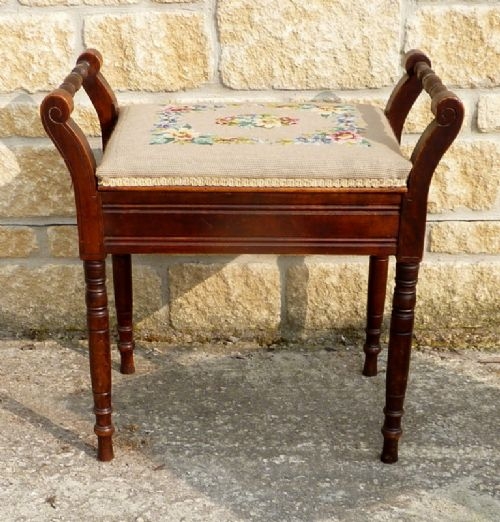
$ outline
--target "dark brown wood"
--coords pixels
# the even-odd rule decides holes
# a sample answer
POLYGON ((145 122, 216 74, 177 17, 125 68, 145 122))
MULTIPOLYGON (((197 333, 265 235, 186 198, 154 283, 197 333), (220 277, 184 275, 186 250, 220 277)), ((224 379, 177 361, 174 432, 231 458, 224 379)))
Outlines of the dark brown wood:
POLYGON ((399 141, 406 118, 417 97, 424 89, 430 96, 434 118, 422 134, 411 156, 412 168, 405 187, 396 189, 251 189, 155 187, 149 188, 98 188, 95 174, 96 162, 86 137, 71 118, 74 94, 83 86, 95 107, 100 123, 104 148, 113 132, 119 113, 116 97, 101 73, 102 57, 98 51, 88 50, 80 56, 75 67, 58 89, 46 96, 41 106, 41 117, 46 130, 66 162, 74 186, 79 238, 79 251, 85 270, 91 375, 95 407, 99 460, 112 459, 111 375, 107 299, 105 281, 105 257, 113 255, 113 272, 118 323, 118 343, 122 358, 121 371, 129 374, 134 370, 133 351, 131 254, 143 253, 208 254, 272 253, 277 254, 353 254, 370 255, 364 375, 376 375, 387 275, 388 256, 396 256, 396 280, 388 352, 387 385, 382 461, 396 462, 409 366, 418 266, 423 254, 429 184, 437 164, 458 133, 463 120, 463 107, 459 99, 445 87, 432 70, 430 60, 420 51, 409 51, 404 60, 405 73, 391 95, 384 112, 399 141))
POLYGON ((362 374, 366 376, 377 376, 377 357, 381 350, 380 340, 384 311, 389 260, 387 256, 382 257, 370 256, 368 287, 367 312, 366 340, 364 345, 365 361, 362 374))
POLYGON ((118 103, 115 94, 100 71, 103 62, 102 55, 96 49, 89 49, 79 56, 78 63, 88 64, 88 68, 89 74, 84 77, 82 82, 83 86, 96 110, 100 123, 103 147, 105 147, 113 130, 117 120, 119 111, 118 103))
POLYGON ((117 319, 118 341, 118 346, 120 353, 120 372, 124 374, 131 374, 135 372, 134 359, 133 316, 133 300, 132 279, 131 254, 125 254, 123 255, 113 255, 112 260, 115 304, 117 319))
POLYGON ((229 253, 334 254, 339 253, 392 255, 396 254, 402 194, 397 192, 383 193, 374 190, 354 193, 327 191, 318 192, 236 191, 221 190, 209 191, 102 191, 105 250, 111 253, 229 253))
POLYGON ((404 411, 403 407, 408 379, 416 297, 416 287, 419 267, 418 263, 407 264, 398 262, 396 266, 396 285, 393 300, 393 307, 391 321, 386 382, 386 405, 384 410, 385 420, 382 430, 384 438, 384 443, 381 460, 386 463, 395 463, 398 459, 398 441, 402 434, 401 421, 404 411))
POLYGON ((94 412, 96 417, 95 432, 98 438, 98 459, 104 461, 110 461, 113 457, 113 451, 111 439, 114 429, 111 417, 112 412, 111 397, 111 366, 108 307, 106 284, 105 261, 84 261, 86 289, 87 318, 89 337, 89 350, 91 381, 94 400, 94 412))
POLYGON ((88 141, 80 128, 71 117, 73 109, 73 96, 89 73, 89 65, 85 62, 79 61, 77 65, 60 86, 44 98, 40 108, 42 122, 47 133, 53 141, 65 162, 71 175, 74 189, 78 229, 80 258, 85 259, 102 259, 104 255, 101 201, 98 193, 95 174, 96 166, 96 161, 88 141))
POLYGON ((415 67, 417 63, 422 62, 426 63, 430 67, 431 63, 428 57, 420 51, 416 50, 411 50, 405 55, 404 62, 406 73, 401 79, 394 89, 386 105, 385 113, 399 142, 400 142, 405 120, 414 103, 422 91, 422 84, 415 71, 415 67))

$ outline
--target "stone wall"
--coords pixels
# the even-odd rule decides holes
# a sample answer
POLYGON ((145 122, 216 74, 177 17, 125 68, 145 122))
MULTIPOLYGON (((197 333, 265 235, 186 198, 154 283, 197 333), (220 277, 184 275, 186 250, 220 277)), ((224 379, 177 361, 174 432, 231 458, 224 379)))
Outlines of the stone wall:
MULTIPOLYGON (((82 270, 77 256, 75 223, 70 179, 38 121, 38 106, 44 94, 59 84, 72 67, 78 54, 87 46, 99 48, 106 59, 103 71, 122 102, 262 99, 271 100, 310 99, 328 90, 348 101, 368 100, 382 106, 401 73, 400 64, 403 52, 416 46, 429 53, 437 73, 464 99, 467 115, 462 133, 441 164, 432 185, 426 255, 422 271, 417 312, 417 336, 422 342, 499 345, 500 309, 500 1, 404 0, 91 0, 0 0, 0 330, 4 332, 49 332, 84 329, 82 270)), ((135 262, 138 330, 143 337, 154 339, 256 338, 262 340, 319 338, 363 328, 367 266, 365 259, 285 256, 180 257, 139 257, 135 262)), ((409 152, 429 119, 427 96, 422 96, 407 125, 403 148, 409 152)), ((75 117, 98 145, 96 120, 85 97, 79 95, 75 117)))

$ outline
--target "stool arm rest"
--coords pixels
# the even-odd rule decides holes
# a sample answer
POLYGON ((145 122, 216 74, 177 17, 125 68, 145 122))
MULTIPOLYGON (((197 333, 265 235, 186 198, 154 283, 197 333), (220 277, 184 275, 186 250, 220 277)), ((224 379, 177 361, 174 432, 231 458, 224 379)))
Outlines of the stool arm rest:
POLYGON ((431 61, 422 51, 412 50, 405 54, 404 65, 406 72, 394 89, 386 105, 385 113, 399 142, 400 141, 404 124, 408 114, 414 103, 423 89, 431 96, 431 110, 441 124, 445 124, 460 116, 452 114, 454 109, 445 105, 440 105, 441 101, 447 98, 454 97, 458 99, 443 83, 431 68, 431 61))
POLYGON ((443 155, 456 138, 462 125, 464 116, 464 107, 460 99, 443 84, 441 80, 430 67, 428 61, 419 60, 414 63, 415 74, 422 86, 431 98, 431 108, 434 118, 425 129, 418 141, 411 156, 413 167, 408 180, 409 189, 417 183, 416 179, 418 176, 418 184, 424 184, 429 185, 434 171, 443 155))
MULTIPOLYGON (((81 129, 70 116, 73 110, 73 96, 66 86, 75 84, 62 83, 59 88, 46 95, 41 104, 40 109, 41 118, 44 128, 66 163, 75 184, 78 185, 78 180, 82 175, 95 176, 96 162, 87 138, 81 129)), ((65 81, 69 78, 73 79, 71 73, 65 81)))
POLYGON ((447 125, 455 120, 458 116, 453 107, 440 103, 447 98, 454 98, 459 101, 458 97, 444 85, 438 75, 436 75, 427 62, 419 61, 414 65, 414 70, 423 87, 431 98, 431 108, 432 112, 440 124, 447 125))
POLYGON ((422 83, 415 72, 415 65, 420 62, 427 63, 430 68, 431 63, 429 58, 422 52, 418 50, 412 50, 405 54, 404 63, 405 73, 393 90, 385 108, 385 114, 399 142, 400 142, 403 128, 406 119, 414 103, 422 91, 423 88, 422 83))
POLYGON ((87 138, 81 129, 71 117, 74 106, 74 95, 83 86, 86 90, 90 78, 91 91, 95 93, 98 88, 93 78, 97 78, 98 72, 94 58, 98 54, 83 53, 89 60, 80 58, 76 66, 59 87, 46 95, 41 104, 40 109, 41 118, 44 128, 64 160, 71 176, 74 188, 79 234, 80 256, 87 259, 101 259, 103 254, 102 237, 102 217, 98 197, 96 175, 96 160, 87 138), (96 226, 90 227, 80 226, 81 221, 92 222, 96 226))
POLYGON ((119 109, 116 97, 112 89, 107 81, 100 71, 103 61, 102 55, 96 49, 88 49, 79 56, 77 63, 87 63, 90 65, 89 74, 83 78, 83 86, 93 105, 97 113, 100 123, 103 147, 104 149, 117 121, 119 109))
POLYGON ((439 91, 432 99, 432 111, 436 117, 429 124, 421 135, 411 155, 413 166, 408 179, 408 188, 412 188, 419 179, 418 183, 429 185, 434 171, 443 155, 451 145, 459 133, 464 117, 464 108, 460 99, 454 94, 446 89, 439 91))
POLYGON ((408 194, 403 212, 402 226, 399 239, 407 242, 405 250, 408 260, 415 261, 421 259, 424 240, 428 193, 433 174, 442 157, 458 135, 464 119, 464 107, 460 99, 444 85, 436 74, 431 69, 428 62, 419 60, 414 65, 415 76, 431 98, 431 108, 434 118, 428 125, 420 137, 411 155, 411 161, 413 165, 407 180, 408 194))

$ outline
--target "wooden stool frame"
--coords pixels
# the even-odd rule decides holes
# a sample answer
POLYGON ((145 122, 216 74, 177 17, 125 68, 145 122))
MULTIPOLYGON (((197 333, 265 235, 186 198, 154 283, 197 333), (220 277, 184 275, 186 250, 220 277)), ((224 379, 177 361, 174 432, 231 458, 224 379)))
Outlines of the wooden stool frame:
POLYGON ((131 254, 203 254, 366 255, 370 258, 368 291, 364 375, 376 376, 387 278, 389 256, 396 256, 396 273, 387 361, 385 420, 382 430, 384 440, 381 458, 384 463, 397 462, 403 406, 408 377, 413 328, 417 278, 424 247, 428 190, 436 166, 459 132, 464 113, 461 101, 444 86, 432 69, 429 58, 417 50, 408 52, 404 61, 405 73, 393 91, 385 110, 385 114, 399 142, 407 115, 423 88, 431 96, 433 119, 419 138, 411 157, 412 167, 404 188, 329 189, 178 187, 99 187, 96 178, 96 160, 86 137, 71 117, 74 93, 83 85, 95 108, 100 122, 103 149, 113 132, 119 113, 116 97, 101 72, 102 57, 97 50, 88 50, 78 57, 77 65, 58 88, 46 96, 40 109, 45 129, 64 159, 71 175, 75 196, 80 252, 85 272, 89 352, 99 460, 108 461, 113 458, 112 436, 111 373, 110 339, 105 271, 105 256, 112 254, 113 275, 122 373, 134 373, 133 351, 131 254))

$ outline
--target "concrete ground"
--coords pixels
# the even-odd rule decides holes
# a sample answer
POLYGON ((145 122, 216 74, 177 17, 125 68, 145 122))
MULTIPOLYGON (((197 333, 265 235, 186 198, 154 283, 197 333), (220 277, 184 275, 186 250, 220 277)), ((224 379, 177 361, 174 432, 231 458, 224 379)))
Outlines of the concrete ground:
POLYGON ((259 521, 464 521, 500 521, 500 352, 436 352, 425 350, 414 353, 398 464, 386 466, 380 462, 382 412, 385 380, 383 372, 373 379, 360 376, 361 350, 346 345, 333 348, 290 346, 265 349, 238 342, 217 346, 172 346, 142 343, 137 348, 137 374, 130 376, 119 375, 114 354, 115 460, 108 464, 95 461, 93 419, 85 343, 67 340, 51 341, 10 340, 0 342, 0 521, 259 521))

